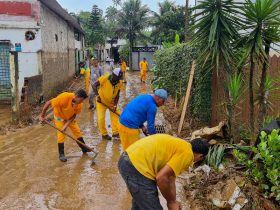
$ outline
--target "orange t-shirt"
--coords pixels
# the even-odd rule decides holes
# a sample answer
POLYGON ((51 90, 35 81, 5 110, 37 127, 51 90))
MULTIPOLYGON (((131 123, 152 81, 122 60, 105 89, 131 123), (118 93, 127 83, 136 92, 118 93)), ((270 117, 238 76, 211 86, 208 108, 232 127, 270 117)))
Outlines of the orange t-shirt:
POLYGON ((127 67, 126 62, 123 61, 121 65, 122 72, 125 72, 127 67))
POLYGON ((148 62, 146 61, 141 61, 140 64, 140 70, 147 71, 148 69, 148 62))
POLYGON ((56 118, 60 118, 64 120, 68 120, 75 114, 79 114, 82 110, 82 108, 83 104, 72 104, 72 101, 75 95, 74 93, 65 92, 60 94, 55 98, 54 97, 51 101, 51 104, 53 108, 54 115, 56 118))

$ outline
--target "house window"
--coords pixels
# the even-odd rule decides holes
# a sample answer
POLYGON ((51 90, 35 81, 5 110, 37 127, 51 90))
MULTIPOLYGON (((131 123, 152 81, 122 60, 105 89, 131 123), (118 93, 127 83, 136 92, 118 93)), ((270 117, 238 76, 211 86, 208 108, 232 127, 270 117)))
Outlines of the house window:
POLYGON ((75 31, 74 34, 76 42, 77 41, 81 41, 81 36, 79 32, 75 31))
POLYGON ((58 36, 59 35, 55 34, 55 39, 57 43, 58 41, 58 36))

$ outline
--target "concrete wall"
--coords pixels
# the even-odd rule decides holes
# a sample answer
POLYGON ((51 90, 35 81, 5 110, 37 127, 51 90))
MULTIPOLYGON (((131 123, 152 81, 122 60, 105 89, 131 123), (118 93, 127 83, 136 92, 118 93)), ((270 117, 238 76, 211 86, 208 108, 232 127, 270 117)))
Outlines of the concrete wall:
POLYGON ((42 57, 43 79, 43 93, 45 97, 50 97, 59 92, 65 86, 75 73, 75 45, 74 32, 73 28, 70 28, 67 23, 54 13, 43 5, 41 5, 41 16, 42 44, 42 57))
POLYGON ((147 59, 149 66, 149 70, 153 68, 155 64, 154 65, 154 60, 153 55, 154 57, 154 52, 132 52, 132 70, 137 71, 141 70, 139 68, 139 62, 145 57, 147 59))
MULTIPOLYGON (((21 22, 23 23, 18 22, 17 25, 21 24, 21 28, 2 28, 0 23, 0 40, 6 40, 10 41, 11 45, 11 51, 15 51, 15 44, 20 42, 22 51, 18 53, 18 59, 19 65, 18 69, 19 77, 18 85, 19 91, 23 87, 24 82, 24 78, 27 77, 34 76, 40 74, 40 64, 38 63, 39 57, 38 53, 41 49, 42 48, 41 41, 41 31, 37 29, 31 28, 24 28, 26 22, 21 22), (35 39, 31 41, 27 41, 25 38, 25 32, 27 31, 33 31, 35 34, 35 39)), ((30 21, 28 26, 31 26, 32 22, 31 23, 30 21)), ((20 94, 21 90, 19 93, 20 94)))

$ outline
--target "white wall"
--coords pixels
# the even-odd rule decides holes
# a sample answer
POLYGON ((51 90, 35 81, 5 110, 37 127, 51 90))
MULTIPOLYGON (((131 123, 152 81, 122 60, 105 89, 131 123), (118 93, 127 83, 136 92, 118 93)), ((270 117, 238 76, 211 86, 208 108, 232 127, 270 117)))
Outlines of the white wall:
POLYGON ((38 53, 36 53, 42 49, 41 35, 41 31, 40 30, 36 31, 35 29, 26 29, 4 28, 0 28, 0 41, 3 40, 9 40, 12 45, 11 46, 11 51, 15 51, 15 43, 21 43, 22 52, 18 52, 18 59, 19 77, 18 84, 19 90, 19 94, 21 94, 21 90, 23 86, 24 82, 24 77, 28 77, 33 76, 40 74, 40 65, 38 65, 38 53), (25 40, 25 32, 29 30, 35 32, 35 39, 31 41, 29 41, 25 40))
POLYGON ((32 53, 18 53, 18 59, 19 73, 19 77, 18 84, 19 90, 21 90, 24 84, 24 78, 27 77, 35 76, 39 74, 38 55, 38 53, 34 52, 32 53))
POLYGON ((41 33, 39 29, 36 29, 39 31, 37 31, 34 29, 26 29, 6 28, 1 28, 1 25, 0 28, 0 40, 8 40, 11 42, 12 46, 11 50, 13 51, 15 50, 14 45, 15 47, 15 43, 21 43, 22 51, 23 52, 36 52, 42 49, 41 38, 41 33), (27 31, 33 31, 35 34, 35 39, 31 41, 29 41, 25 40, 25 32, 27 31))

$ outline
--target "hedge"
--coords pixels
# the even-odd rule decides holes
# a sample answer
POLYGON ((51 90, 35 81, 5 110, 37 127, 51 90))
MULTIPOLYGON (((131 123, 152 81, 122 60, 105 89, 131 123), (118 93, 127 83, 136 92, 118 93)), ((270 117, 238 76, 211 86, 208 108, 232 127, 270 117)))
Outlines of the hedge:
MULTIPOLYGON (((155 60, 154 77, 153 84, 154 88, 165 88, 168 92, 174 99, 179 100, 185 95, 186 88, 188 83, 192 62, 198 54, 195 48, 190 46, 186 42, 175 46, 157 51, 154 56, 155 60)), ((192 87, 190 107, 191 114, 196 118, 204 122, 209 122, 211 115, 211 73, 203 70, 197 66, 195 71, 193 87, 192 87)))

